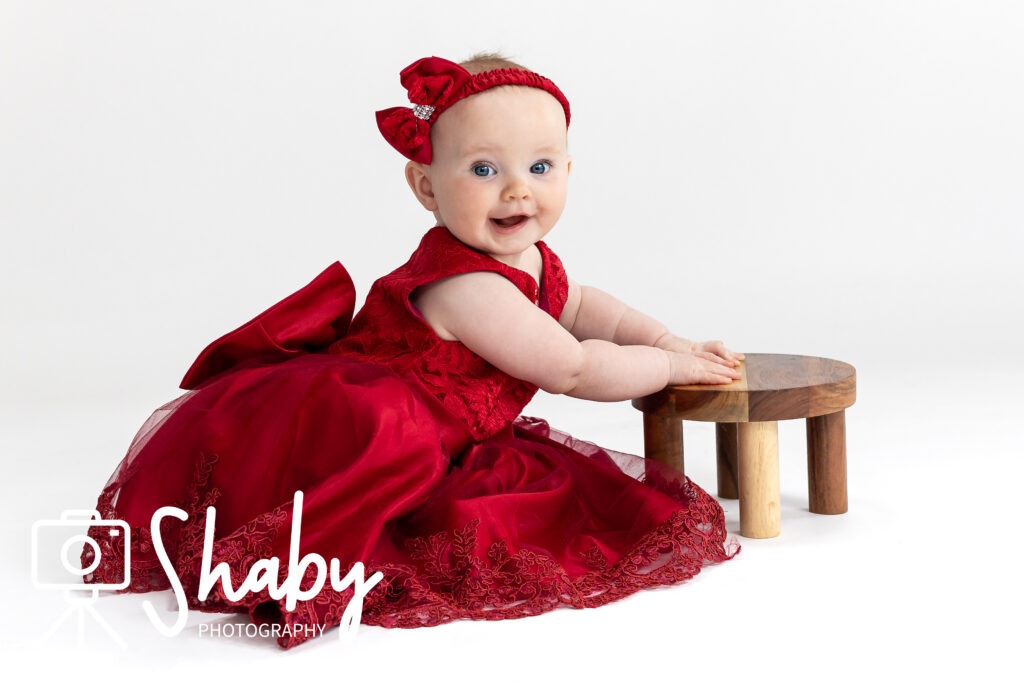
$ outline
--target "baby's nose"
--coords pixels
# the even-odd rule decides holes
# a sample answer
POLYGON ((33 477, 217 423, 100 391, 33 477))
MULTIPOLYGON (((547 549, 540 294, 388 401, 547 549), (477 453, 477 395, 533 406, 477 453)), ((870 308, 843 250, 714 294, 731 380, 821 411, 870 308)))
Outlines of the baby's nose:
POLYGON ((509 180, 508 184, 504 187, 503 198, 507 201, 512 201, 526 199, 530 198, 530 193, 529 184, 523 179, 517 176, 509 180))

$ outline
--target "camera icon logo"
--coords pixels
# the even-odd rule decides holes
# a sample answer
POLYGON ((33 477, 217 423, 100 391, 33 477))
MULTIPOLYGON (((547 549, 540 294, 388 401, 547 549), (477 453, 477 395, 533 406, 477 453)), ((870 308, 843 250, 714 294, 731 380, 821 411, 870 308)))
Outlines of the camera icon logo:
POLYGON ((120 576, 104 583, 90 582, 87 588, 93 590, 119 590, 128 587, 130 580, 130 528, 126 522, 118 520, 104 520, 96 510, 64 510, 58 520, 37 521, 33 524, 31 542, 32 580, 34 586, 40 589, 73 591, 83 589, 83 582, 89 581, 105 561, 103 547, 107 548, 125 560, 116 564, 120 576))

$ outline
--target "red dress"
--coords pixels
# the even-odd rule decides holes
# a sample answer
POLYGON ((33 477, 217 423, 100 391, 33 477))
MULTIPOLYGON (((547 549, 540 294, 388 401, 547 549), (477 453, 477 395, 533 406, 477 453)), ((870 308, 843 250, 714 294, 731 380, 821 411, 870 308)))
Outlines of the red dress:
MULTIPOLYGON (((557 320, 567 299, 567 280, 559 259, 542 242, 543 282, 457 242, 444 227, 434 227, 406 264, 376 282, 353 320, 353 283, 337 261, 309 284, 234 331, 208 345, 180 384, 188 392, 157 410, 139 432, 98 499, 103 518, 125 520, 131 528, 130 592, 169 588, 149 534, 150 517, 161 506, 174 505, 188 512, 188 520, 164 519, 160 537, 193 609, 249 613, 256 623, 337 626, 352 592, 326 588, 291 611, 263 591, 230 602, 218 588, 202 603, 196 601, 207 506, 217 510, 212 563, 227 562, 236 588, 257 559, 277 557, 287 566, 294 492, 303 491, 301 551, 341 560, 343 574, 356 561, 385 578, 365 596, 362 623, 390 627, 430 626, 461 618, 502 619, 534 615, 560 606, 595 607, 645 588, 684 581, 706 564, 731 558, 737 548, 727 541, 722 510, 715 500, 687 478, 667 467, 572 439, 539 420, 517 417, 538 388, 505 374, 458 342, 441 340, 408 301, 415 288, 452 275, 474 271, 497 271, 557 320)), ((125 573, 123 550, 96 534, 103 562, 87 581, 109 583, 125 573)), ((305 640, 301 633, 278 640, 286 648, 305 640)))

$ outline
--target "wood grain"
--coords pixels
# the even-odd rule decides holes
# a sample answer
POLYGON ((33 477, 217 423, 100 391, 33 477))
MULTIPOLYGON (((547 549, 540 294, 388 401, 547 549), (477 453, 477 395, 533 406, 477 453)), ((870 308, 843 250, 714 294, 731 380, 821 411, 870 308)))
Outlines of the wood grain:
POLYGON ((718 422, 752 422, 805 418, 834 413, 853 405, 856 399, 856 373, 854 367, 844 362, 817 357, 771 354, 747 354, 745 362, 740 367, 742 378, 727 385, 693 385, 668 387, 655 394, 633 400, 633 406, 644 412, 690 420, 718 422))
POLYGON ((739 496, 737 478, 737 458, 738 442, 737 425, 733 423, 716 423, 716 443, 717 465, 718 498, 737 499, 739 496))
POLYGON ((671 466, 684 473, 683 432, 683 425, 681 419, 646 413, 643 416, 645 457, 671 466))
POLYGON ((777 424, 773 421, 740 423, 738 427, 738 464, 740 527, 740 535, 752 538, 770 538, 780 534, 781 522, 777 424))
POLYGON ((815 417, 807 419, 807 437, 809 508, 811 512, 822 514, 837 514, 846 513, 848 509, 845 425, 845 411, 841 411, 828 415, 815 417))

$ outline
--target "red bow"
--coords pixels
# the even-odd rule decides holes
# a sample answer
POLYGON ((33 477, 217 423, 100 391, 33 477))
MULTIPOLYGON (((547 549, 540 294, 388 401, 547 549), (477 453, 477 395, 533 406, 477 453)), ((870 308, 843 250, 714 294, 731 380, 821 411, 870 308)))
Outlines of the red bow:
POLYGON ((469 72, 457 64, 438 57, 422 58, 401 71, 401 83, 407 90, 410 101, 417 107, 393 107, 376 113, 378 127, 385 139, 397 150, 409 159, 426 164, 431 164, 432 150, 429 137, 431 123, 447 106, 459 98, 452 98, 471 77, 469 72))

